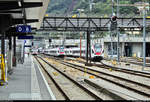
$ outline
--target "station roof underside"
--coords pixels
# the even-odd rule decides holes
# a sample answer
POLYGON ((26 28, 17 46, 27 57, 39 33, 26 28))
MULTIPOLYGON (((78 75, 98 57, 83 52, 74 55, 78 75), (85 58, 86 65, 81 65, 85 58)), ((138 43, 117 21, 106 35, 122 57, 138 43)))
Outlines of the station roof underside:
POLYGON ((11 28, 9 27, 14 27, 19 24, 26 24, 31 25, 32 29, 33 28, 39 29, 41 25, 42 21, 48 6, 49 2, 49 0, 0 0, 0 21, 4 23, 0 24, 0 29, 6 28, 5 29, 5 30, 11 28), (7 23, 6 25, 5 23, 6 21, 7 23))

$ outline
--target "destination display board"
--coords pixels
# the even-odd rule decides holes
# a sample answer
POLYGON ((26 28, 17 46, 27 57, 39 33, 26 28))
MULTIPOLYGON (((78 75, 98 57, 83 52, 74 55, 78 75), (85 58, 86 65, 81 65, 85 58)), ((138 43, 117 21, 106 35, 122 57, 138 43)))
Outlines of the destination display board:
POLYGON ((18 39, 33 39, 35 37, 31 36, 18 36, 18 39))

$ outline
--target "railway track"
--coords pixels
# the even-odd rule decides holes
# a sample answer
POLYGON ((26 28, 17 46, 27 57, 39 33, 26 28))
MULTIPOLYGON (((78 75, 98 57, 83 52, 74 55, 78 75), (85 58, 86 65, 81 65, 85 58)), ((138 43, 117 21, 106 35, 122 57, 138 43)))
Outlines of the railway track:
MULTIPOLYGON (((132 70, 121 68, 116 67, 114 66, 110 66, 105 64, 101 62, 99 63, 101 64, 97 64, 91 63, 92 66, 96 66, 100 68, 108 69, 112 68, 111 69, 116 71, 125 73, 134 75, 141 76, 146 78, 150 78, 150 73, 148 73, 140 71, 132 70)), ((76 61, 80 63, 85 64, 85 62, 83 61, 76 61)), ((61 58, 54 58, 58 60, 64 60, 61 58)), ((49 56, 47 57, 53 58, 55 57, 49 56)), ((44 56, 45 56, 45 55, 44 54, 44 56)), ((47 56, 47 55, 46 54, 46 56, 47 56)))
MULTIPOLYGON (((132 70, 121 68, 116 67, 114 66, 110 66, 105 64, 101 62, 100 63, 100 64, 91 63, 92 66, 95 66, 106 69, 110 69, 111 67, 111 69, 116 71, 125 73, 130 74, 136 75, 148 78, 150 78, 150 73, 148 73, 140 71, 132 70)), ((86 62, 82 61, 76 61, 83 64, 87 63, 86 62)), ((58 58, 56 59, 60 60, 63 58, 58 58)))
MULTIPOLYGON (((150 96, 150 86, 140 83, 130 80, 116 76, 109 74, 99 71, 89 68, 85 68, 91 72, 86 72, 89 74, 96 76, 97 78, 101 78, 102 79, 110 82, 125 88, 133 91, 139 94, 147 97, 148 99, 150 96), (99 74, 95 74, 95 72, 97 73, 99 74)), ((66 62, 62 61, 64 62, 61 61, 60 63, 65 65, 79 70, 83 72, 84 72, 85 67, 78 65, 66 62)), ((57 59, 55 60, 59 61, 61 60, 57 59)))
MULTIPOLYGON (((143 58, 130 58, 128 59, 121 59, 121 62, 125 62, 138 65, 143 66, 143 58)), ((146 59, 146 63, 147 63, 146 66, 149 67, 150 67, 150 64, 148 63, 147 62, 150 62, 149 59, 146 59)))
POLYGON ((50 64, 41 58, 37 57, 39 58, 35 57, 36 59, 42 67, 52 80, 55 84, 61 93, 62 93, 66 100, 101 100, 101 98, 93 92, 89 90, 81 84, 80 83, 76 81, 72 78, 66 74, 59 70, 55 67, 50 64), (53 68, 51 69, 54 73, 55 71, 55 75, 57 73, 58 76, 57 77, 53 75, 52 74, 52 73, 49 68, 53 68), (60 78, 57 78, 58 77, 60 78))
POLYGON ((101 62, 103 64, 93 64, 91 65, 96 66, 102 68, 109 69, 111 67, 113 70, 125 73, 136 75, 148 78, 150 78, 150 74, 145 72, 140 71, 132 70, 125 69, 112 66, 107 65, 101 62))

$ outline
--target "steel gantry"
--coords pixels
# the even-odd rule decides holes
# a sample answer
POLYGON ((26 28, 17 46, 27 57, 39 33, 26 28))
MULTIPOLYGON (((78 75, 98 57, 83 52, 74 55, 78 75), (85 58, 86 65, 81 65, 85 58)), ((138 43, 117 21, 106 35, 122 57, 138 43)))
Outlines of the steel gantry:
MULTIPOLYGON (((88 31, 90 27, 91 32, 92 31, 109 31, 108 26, 109 26, 111 22, 111 18, 99 18, 95 17, 91 18, 87 17, 74 17, 76 18, 70 17, 45 17, 43 20, 43 22, 40 29, 39 28, 39 32, 40 30, 49 31, 88 31)), ((143 18, 117 18, 117 25, 118 23, 117 28, 118 26, 119 30, 132 31, 141 31, 143 27, 143 18)), ((150 28, 150 18, 146 18, 146 23, 147 21, 146 27, 149 28, 150 28)))
MULTIPOLYGON (((97 31, 109 31, 109 29, 111 22, 111 18, 103 18, 91 17, 93 18, 87 17, 44 17, 43 22, 40 29, 37 31, 86 31, 87 33, 87 40, 86 60, 87 65, 88 63, 88 56, 91 56, 89 52, 90 52, 90 32, 97 31)), ((120 31, 142 31, 143 29, 143 18, 117 18, 117 29, 120 31)), ((146 31, 149 31, 150 29, 150 18, 146 18, 146 31)))

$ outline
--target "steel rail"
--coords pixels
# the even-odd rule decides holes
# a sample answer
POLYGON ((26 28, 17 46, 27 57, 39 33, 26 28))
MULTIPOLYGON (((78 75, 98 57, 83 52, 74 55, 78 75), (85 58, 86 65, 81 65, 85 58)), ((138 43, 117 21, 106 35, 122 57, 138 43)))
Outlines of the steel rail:
MULTIPOLYGON (((102 79, 110 82, 125 88, 133 91, 137 93, 145 96, 150 97, 150 94, 148 93, 142 92, 137 89, 132 88, 128 86, 121 84, 111 80, 100 76, 90 72, 87 72, 87 73, 95 76, 102 79)), ((146 88, 150 89, 150 86, 145 85, 137 82, 126 79, 112 75, 108 74, 103 72, 97 71, 96 70, 87 68, 89 70, 97 72, 103 74, 108 75, 112 77, 117 78, 120 80, 128 81, 129 82, 133 84, 133 83, 140 86, 141 88, 141 86, 146 88)), ((70 67, 80 70, 80 71, 84 72, 84 69, 85 67, 78 65, 66 62, 63 63, 61 62, 63 64, 70 67), (64 63, 69 63, 67 64, 66 64, 64 63), (70 64, 71 65, 67 65, 69 64, 70 64), (76 68, 79 67, 81 68, 76 68)))
POLYGON ((70 100, 70 99, 59 85, 53 78, 50 74, 49 72, 48 74, 48 72, 39 60, 35 55, 35 58, 40 65, 43 69, 53 82, 56 86, 58 89, 63 95, 66 100, 70 100))
POLYGON ((85 90, 86 93, 90 95, 94 98, 98 100, 103 100, 98 96, 96 95, 92 92, 79 83, 75 80, 70 77, 66 74, 59 70, 54 66, 52 65, 41 57, 37 56, 39 58, 49 65, 50 66, 60 73, 64 76, 75 84, 82 89, 85 90))

